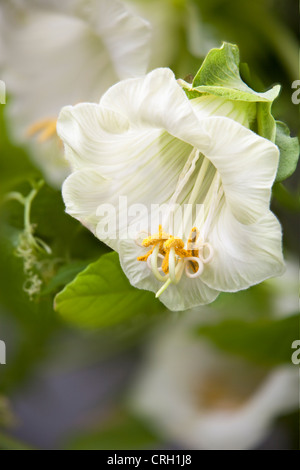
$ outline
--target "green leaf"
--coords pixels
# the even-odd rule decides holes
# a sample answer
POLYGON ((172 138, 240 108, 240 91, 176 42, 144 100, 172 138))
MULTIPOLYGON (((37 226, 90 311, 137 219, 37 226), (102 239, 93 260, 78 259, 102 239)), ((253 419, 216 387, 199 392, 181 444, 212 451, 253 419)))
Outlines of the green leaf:
POLYGON ((131 286, 127 278, 121 269, 117 253, 109 253, 104 255, 96 262, 91 264, 82 272, 55 297, 55 310, 60 313, 65 320, 76 326, 84 328, 102 328, 109 327, 128 320, 133 317, 142 314, 149 314, 155 311, 162 309, 161 304, 155 299, 153 294, 142 290, 136 289, 131 286))
POLYGON ((73 438, 67 446, 68 450, 125 450, 148 449, 153 449, 158 443, 158 439, 138 420, 124 413, 122 413, 111 420, 101 428, 73 438))
MULTIPOLYGON (((231 88, 223 87, 222 85, 210 86, 204 86, 199 86, 192 88, 193 92, 197 92, 198 96, 202 93, 210 94, 230 100, 246 102, 251 102, 255 103, 260 102, 271 102, 278 96, 280 89, 279 85, 274 86, 272 89, 264 93, 256 93, 251 89, 247 87, 249 91, 231 88)), ((193 96, 196 97, 197 93, 193 96)))
POLYGON ((272 102, 278 96, 280 89, 279 85, 274 86, 273 88, 263 93, 256 92, 249 87, 241 78, 239 69, 240 63, 239 50, 237 46, 229 43, 224 43, 220 49, 212 49, 207 55, 202 65, 196 75, 192 84, 192 88, 196 91, 214 94, 232 100, 257 102, 261 101, 268 102, 272 102))
POLYGON ((286 179, 293 174, 296 168, 299 157, 299 142, 297 137, 291 137, 290 132, 288 126, 284 123, 276 120, 276 135, 275 144, 279 147, 280 153, 280 158, 279 165, 276 178, 276 182, 280 182, 286 179))
POLYGON ((237 46, 229 43, 223 43, 222 48, 215 48, 210 50, 202 64, 193 81, 193 88, 201 86, 220 86, 226 88, 234 88, 238 90, 248 92, 248 86, 241 81, 239 70, 239 51, 237 46))
POLYGON ((207 55, 202 65, 196 75, 192 85, 181 80, 180 83, 184 89, 189 99, 201 98, 201 96, 213 95, 215 99, 234 102, 234 108, 239 107, 240 115, 246 116, 245 122, 249 121, 249 127, 260 135, 274 142, 276 128, 275 121, 271 113, 271 107, 273 102, 277 97, 280 91, 280 86, 276 85, 265 93, 257 92, 250 88, 242 79, 240 73, 240 63, 239 50, 237 46, 229 43, 224 43, 220 49, 212 49, 207 55))
POLYGON ((271 142, 275 142, 276 130, 276 122, 274 118, 271 113, 272 102, 258 102, 256 106, 257 106, 257 110, 256 127, 252 129, 258 134, 263 137, 271 141, 271 142))
POLYGON ((252 322, 247 322, 240 320, 227 320, 215 325, 209 325, 201 326, 197 331, 198 334, 205 337, 213 342, 221 349, 229 353, 240 356, 252 362, 262 365, 271 366, 284 363, 291 363, 291 344, 299 335, 299 319, 297 315, 293 315, 282 319, 275 320, 265 319, 252 322))
POLYGON ((40 295, 47 295, 54 292, 57 292, 58 289, 65 285, 70 283, 78 274, 86 268, 89 263, 89 260, 80 260, 78 261, 74 261, 66 265, 59 268, 57 273, 50 281, 45 289, 44 288, 40 295))

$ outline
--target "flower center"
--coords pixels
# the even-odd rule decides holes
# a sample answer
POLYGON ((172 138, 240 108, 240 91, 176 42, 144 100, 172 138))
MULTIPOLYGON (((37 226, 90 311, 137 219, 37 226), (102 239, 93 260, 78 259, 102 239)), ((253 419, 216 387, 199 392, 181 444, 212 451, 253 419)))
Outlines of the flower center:
POLYGON ((40 120, 30 126, 27 131, 27 135, 28 137, 32 137, 38 134, 39 134, 37 140, 41 143, 45 142, 51 138, 55 136, 57 136, 56 129, 57 119, 55 118, 50 118, 46 119, 40 120))
POLYGON ((146 262, 156 279, 164 283, 155 296, 160 296, 170 284, 178 284, 184 272, 188 278, 193 279, 199 277, 203 272, 205 265, 211 261, 214 255, 213 247, 206 241, 223 202, 223 189, 220 176, 216 169, 206 157, 196 148, 192 149, 183 167, 163 218, 163 225, 168 227, 168 232, 164 231, 160 224, 158 232, 143 239, 141 246, 149 249, 145 255, 138 257, 138 261, 146 262), (189 233, 189 236, 185 235, 186 243, 180 238, 172 235, 180 227, 175 228, 174 217, 180 220, 183 234, 189 233), (186 210, 182 218, 177 210, 179 205, 182 209, 183 204, 186 210), (193 216, 193 210, 197 205, 201 205, 201 212, 193 216), (183 194, 184 187, 187 192, 183 194), (189 232, 190 226, 194 226, 189 232), (187 199, 188 203, 184 204, 187 199))
POLYGON ((180 238, 176 237, 162 230, 162 225, 159 225, 158 232, 143 239, 141 246, 146 248, 150 248, 146 254, 137 258, 138 261, 147 262, 148 266, 159 281, 164 282, 163 286, 156 294, 157 298, 171 283, 177 284, 185 271, 186 276, 192 279, 198 277, 202 274, 205 264, 209 263, 213 256, 213 250, 210 244, 206 243, 201 240, 199 230, 195 227, 191 229, 186 248, 184 241, 180 238), (162 261, 160 267, 158 267, 158 261, 159 257, 162 261))

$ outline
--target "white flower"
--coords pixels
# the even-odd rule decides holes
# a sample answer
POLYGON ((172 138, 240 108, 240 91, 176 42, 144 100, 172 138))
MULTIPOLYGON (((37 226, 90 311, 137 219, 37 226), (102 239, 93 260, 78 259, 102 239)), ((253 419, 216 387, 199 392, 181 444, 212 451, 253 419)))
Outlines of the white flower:
POLYGON ((182 35, 181 31, 190 26, 187 22, 187 18, 186 7, 177 5, 178 3, 167 0, 148 0, 144 1, 138 0, 125 0, 126 6, 138 15, 146 19, 151 24, 153 31, 151 39, 150 69, 171 65, 178 60, 178 52, 182 46, 182 35))
POLYGON ((58 132, 65 145, 66 156, 74 171, 63 185, 63 195, 68 213, 82 222, 96 235, 119 253, 122 267, 133 286, 157 292, 164 304, 172 310, 181 310, 214 301, 220 291, 235 292, 281 273, 283 269, 280 225, 269 209, 270 194, 278 163, 278 147, 234 121, 225 117, 203 115, 199 102, 196 107, 186 96, 169 69, 157 69, 144 77, 120 82, 105 93, 99 104, 81 104, 63 109, 58 120, 58 132), (103 237, 102 205, 109 202, 116 208, 118 220, 123 218, 122 210, 118 206, 119 196, 127 196, 128 207, 135 203, 141 204, 151 212, 151 233, 148 218, 143 211, 131 219, 126 228, 120 223, 116 238, 113 230, 103 237), (131 238, 124 239, 124 232, 138 223, 141 231, 146 233, 142 246, 138 246, 131 238), (181 220, 181 208, 189 202, 186 218, 181 220), (204 209, 195 214, 193 210, 198 203, 204 209), (159 204, 159 209, 151 211, 151 204, 159 204))
POLYGON ((5 57, 1 58, 0 71, 1 77, 6 83, 11 100, 6 108, 14 137, 21 142, 30 142, 30 149, 35 161, 41 168, 47 180, 55 186, 60 185, 69 172, 69 167, 63 156, 63 148, 56 134, 56 122, 60 109, 67 104, 76 104, 83 101, 98 101, 103 93, 113 84, 121 79, 138 76, 144 74, 148 65, 149 53, 150 26, 146 21, 128 12, 119 0, 38 0, 1 2, 0 13, 2 20, 0 35, 0 46, 5 52, 5 57))
POLYGON ((130 395, 130 407, 135 413, 144 418, 164 437, 188 449, 237 450, 250 449, 258 445, 267 436, 276 417, 298 409, 299 372, 295 366, 282 366, 271 369, 266 369, 220 351, 207 342, 196 337, 193 330, 199 323, 199 311, 192 315, 187 315, 181 321, 169 322, 159 333, 150 345, 148 360, 143 366, 130 395))
POLYGON ((184 56, 188 52, 188 56, 192 55, 203 58, 212 47, 218 47, 220 40, 219 36, 213 27, 207 23, 203 21, 199 9, 192 0, 184 0, 180 1, 168 0, 125 0, 125 4, 138 15, 149 21, 153 29, 151 41, 151 48, 150 69, 175 65, 178 73, 186 74, 187 60, 184 56))

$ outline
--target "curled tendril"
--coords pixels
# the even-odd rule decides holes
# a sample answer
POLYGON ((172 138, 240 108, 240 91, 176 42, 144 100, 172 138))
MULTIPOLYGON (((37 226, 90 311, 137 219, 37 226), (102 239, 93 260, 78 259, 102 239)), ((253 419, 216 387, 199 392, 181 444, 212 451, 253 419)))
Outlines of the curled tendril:
POLYGON ((31 209, 32 203, 44 183, 42 180, 36 183, 33 183, 33 187, 29 194, 25 196, 17 192, 12 192, 7 194, 4 200, 6 201, 13 200, 17 201, 24 206, 24 228, 19 237, 18 244, 15 251, 15 255, 23 260, 23 267, 25 278, 23 289, 28 295, 31 300, 40 292, 43 281, 41 277, 41 272, 45 262, 38 259, 42 255, 50 255, 52 252, 50 247, 41 239, 34 235, 35 227, 30 221, 31 209))

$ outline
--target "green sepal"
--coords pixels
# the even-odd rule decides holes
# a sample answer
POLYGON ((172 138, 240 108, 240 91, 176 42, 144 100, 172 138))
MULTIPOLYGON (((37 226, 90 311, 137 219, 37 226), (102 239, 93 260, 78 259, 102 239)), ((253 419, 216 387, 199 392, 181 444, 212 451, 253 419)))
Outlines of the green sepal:
POLYGON ((224 43, 220 49, 212 49, 207 55, 195 77, 192 84, 179 80, 189 99, 199 98, 209 95, 215 97, 223 102, 228 101, 233 101, 235 109, 238 106, 249 118, 249 125, 250 129, 262 136, 274 142, 276 133, 276 124, 271 112, 272 103, 277 97, 280 91, 280 85, 276 85, 266 92, 257 92, 250 88, 242 79, 240 73, 240 61, 239 50, 237 46, 229 43, 224 43))
POLYGON ((299 142, 297 137, 291 137, 289 127, 284 123, 276 120, 276 137, 275 142, 278 147, 280 151, 280 157, 278 169, 276 177, 276 182, 280 182, 283 181, 293 174, 296 168, 299 157, 299 142))

